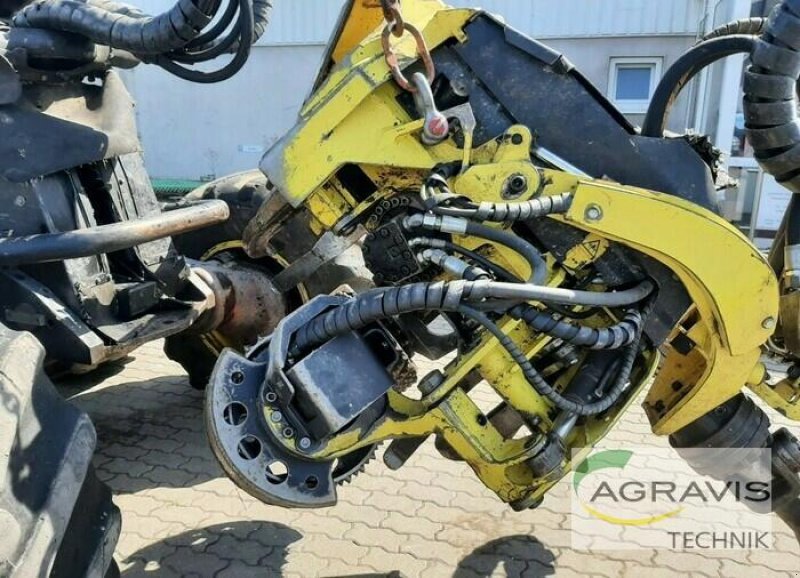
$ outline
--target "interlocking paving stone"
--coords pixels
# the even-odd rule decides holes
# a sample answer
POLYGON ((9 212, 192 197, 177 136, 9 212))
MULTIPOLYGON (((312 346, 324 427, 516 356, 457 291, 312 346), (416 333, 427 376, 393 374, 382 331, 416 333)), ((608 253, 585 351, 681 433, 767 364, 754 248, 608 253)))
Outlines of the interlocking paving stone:
MULTIPOLYGON (((125 578, 195 576, 228 578, 369 576, 452 577, 626 576, 656 578, 690 573, 700 576, 800 576, 800 549, 787 528, 777 520, 775 550, 758 552, 720 552, 686 553, 636 550, 608 553, 574 552, 570 547, 567 497, 554 492, 537 511, 515 513, 495 499, 466 466, 440 457, 429 440, 398 473, 387 470, 378 459, 340 492, 340 504, 329 510, 286 510, 261 504, 226 480, 208 447, 203 424, 203 394, 190 388, 181 368, 165 359, 158 342, 139 349, 119 372, 105 368, 106 382, 94 375, 72 380, 64 391, 92 415, 100 437, 96 465, 100 477, 110 485, 123 512, 123 529, 116 555, 125 578)), ((667 441, 650 435, 646 418, 638 407, 633 407, 601 445, 640 444, 662 448, 667 441)), ((774 425, 789 425, 788 420, 772 413, 774 425)), ((420 367, 421 375, 431 368, 420 367)))

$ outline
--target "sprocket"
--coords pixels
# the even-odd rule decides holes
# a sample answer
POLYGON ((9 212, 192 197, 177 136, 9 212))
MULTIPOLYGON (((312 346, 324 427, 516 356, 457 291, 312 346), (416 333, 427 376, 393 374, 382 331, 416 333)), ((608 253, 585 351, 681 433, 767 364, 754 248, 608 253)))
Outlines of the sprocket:
POLYGON ((367 464, 375 459, 379 444, 375 444, 355 451, 337 460, 332 473, 334 482, 339 486, 347 485, 356 477, 365 471, 367 464))

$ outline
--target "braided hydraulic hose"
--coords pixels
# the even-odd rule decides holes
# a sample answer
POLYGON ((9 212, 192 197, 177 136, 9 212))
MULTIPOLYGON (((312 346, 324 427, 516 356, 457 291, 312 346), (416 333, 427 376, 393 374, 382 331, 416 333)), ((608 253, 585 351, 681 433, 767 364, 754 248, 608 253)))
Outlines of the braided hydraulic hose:
POLYGON ((605 349, 616 349, 629 345, 635 341, 642 331, 644 320, 641 311, 632 310, 625 315, 622 321, 610 327, 598 328, 577 325, 558 319, 547 313, 530 306, 518 306, 509 311, 512 317, 523 320, 528 326, 537 331, 563 340, 574 345, 600 350, 605 349))
POLYGON ((294 335, 293 354, 298 354, 320 345, 336 337, 365 327, 377 321, 404 314, 422 311, 458 311, 460 307, 472 303, 481 303, 492 299, 524 301, 538 301, 606 307, 622 307, 641 302, 653 292, 654 286, 651 281, 646 281, 631 289, 614 293, 589 292, 524 284, 504 283, 482 280, 427 283, 418 283, 397 287, 376 289, 354 297, 346 303, 319 316, 305 325, 294 335))
POLYGON ((758 41, 752 55, 752 64, 746 73, 744 84, 744 109, 747 139, 755 150, 755 156, 762 168, 774 176, 784 186, 796 193, 800 191, 800 124, 798 120, 796 84, 800 75, 800 0, 785 0, 772 11, 765 31, 758 41))
MULTIPOLYGON (((630 385, 629 381, 641 342, 642 332, 640 331, 633 342, 623 351, 621 365, 613 386, 598 402, 586 403, 565 398, 537 371, 516 343, 507 335, 486 315, 467 306, 461 306, 459 312, 484 326, 491 333, 497 338, 500 343, 519 366, 528 381, 537 393, 550 401, 560 410, 582 416, 597 415, 607 410, 615 404, 630 385)), ((648 304, 642 315, 644 320, 652 309, 652 304, 648 304)))

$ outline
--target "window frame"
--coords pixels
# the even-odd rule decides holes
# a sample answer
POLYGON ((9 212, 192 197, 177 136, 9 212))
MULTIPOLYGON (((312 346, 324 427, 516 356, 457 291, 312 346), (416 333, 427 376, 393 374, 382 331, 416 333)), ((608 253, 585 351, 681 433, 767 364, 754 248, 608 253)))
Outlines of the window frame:
POLYGON ((661 78, 663 65, 663 57, 610 57, 608 97, 621 112, 629 114, 642 114, 646 113, 655 91, 661 78), (618 100, 616 96, 618 89, 618 73, 621 68, 650 68, 652 72, 650 82, 649 95, 646 100, 634 99, 626 99, 618 100))

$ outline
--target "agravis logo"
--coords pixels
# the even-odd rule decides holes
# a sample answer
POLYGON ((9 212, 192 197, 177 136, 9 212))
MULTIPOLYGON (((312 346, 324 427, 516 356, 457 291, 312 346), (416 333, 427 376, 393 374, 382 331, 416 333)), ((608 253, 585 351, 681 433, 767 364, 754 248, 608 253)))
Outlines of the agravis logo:
MULTIPOLYGON (((627 526, 646 526, 677 515, 682 511, 682 506, 660 514, 636 518, 624 518, 608 513, 604 513, 595 505, 600 499, 609 497, 614 501, 618 501, 614 492, 608 482, 604 481, 593 494, 589 502, 581 500, 582 507, 591 515, 599 519, 612 524, 627 526)), ((633 452, 624 450, 608 450, 588 457, 576 468, 573 479, 573 489, 579 500, 579 489, 585 478, 595 472, 609 468, 624 469, 633 456, 633 452)), ((625 496, 625 490, 621 489, 620 495, 625 496)))
POLYGON ((579 549, 600 550, 607 549, 654 548, 751 549, 768 547, 772 517, 763 513, 771 511, 771 481, 769 453, 758 455, 744 468, 731 463, 730 454, 723 450, 703 448, 694 456, 704 464, 717 464, 716 472, 732 471, 723 478, 704 476, 694 471, 684 458, 671 448, 628 448, 599 451, 587 457, 580 456, 571 481, 573 546, 579 549))

